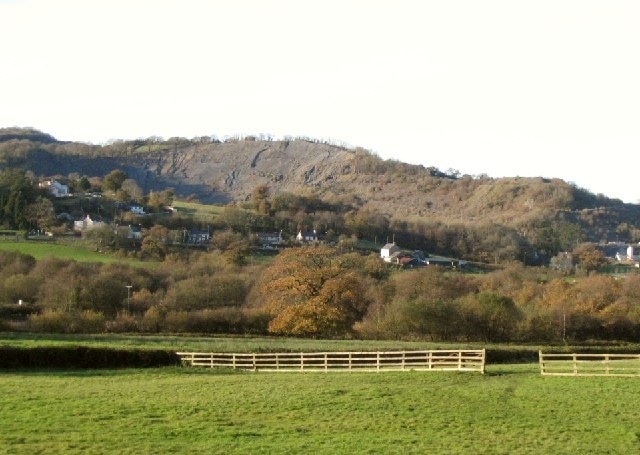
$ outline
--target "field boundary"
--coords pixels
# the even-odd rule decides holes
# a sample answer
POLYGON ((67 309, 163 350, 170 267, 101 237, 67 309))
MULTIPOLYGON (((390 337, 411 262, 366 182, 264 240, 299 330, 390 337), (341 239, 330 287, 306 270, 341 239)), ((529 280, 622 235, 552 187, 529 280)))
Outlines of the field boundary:
POLYGON ((292 372, 365 371, 404 371, 408 370, 425 371, 442 371, 485 372, 486 349, 479 350, 448 350, 402 351, 350 352, 276 353, 224 353, 176 352, 183 364, 194 367, 225 368, 254 371, 292 372))
POLYGON ((615 376, 640 377, 640 354, 587 353, 544 353, 539 350, 539 361, 541 374, 548 376, 615 376))

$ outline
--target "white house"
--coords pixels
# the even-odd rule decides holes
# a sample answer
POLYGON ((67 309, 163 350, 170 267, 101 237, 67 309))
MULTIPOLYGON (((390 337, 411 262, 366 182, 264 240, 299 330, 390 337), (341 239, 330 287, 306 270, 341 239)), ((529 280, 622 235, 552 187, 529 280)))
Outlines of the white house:
POLYGON ((57 197, 65 197, 69 196, 69 189, 67 185, 62 184, 56 180, 52 179, 44 182, 39 183, 39 187, 48 189, 53 196, 57 197))
POLYGON ((188 230, 186 234, 187 234, 186 243, 191 244, 195 244, 199 245, 209 243, 211 236, 208 230, 188 230))
POLYGON ((143 215, 145 214, 144 209, 142 206, 132 205, 129 209, 130 212, 136 215, 143 215))
POLYGON ((296 237, 296 240, 300 242, 314 242, 318 241, 318 238, 316 230, 311 231, 313 232, 307 232, 299 231, 299 232, 296 237))
POLYGON ((142 232, 141 227, 133 225, 129 225, 128 228, 127 234, 127 238, 137 240, 141 240, 142 238, 142 232))
POLYGON ((282 231, 278 232, 269 232, 257 233, 258 241, 262 248, 274 248, 283 243, 282 231))
POLYGON ((380 253, 380 257, 386 262, 392 262, 400 253, 400 248, 394 243, 388 243, 384 245, 381 249, 380 253))
POLYGON ((633 245, 632 247, 631 245, 627 247, 626 252, 626 257, 620 250, 615 256, 617 261, 622 262, 634 262, 640 260, 640 255, 635 254, 636 252, 633 245))
POLYGON ((94 220, 87 214, 82 220, 74 221, 74 230, 82 231, 99 227, 103 226, 107 223, 100 221, 94 220))

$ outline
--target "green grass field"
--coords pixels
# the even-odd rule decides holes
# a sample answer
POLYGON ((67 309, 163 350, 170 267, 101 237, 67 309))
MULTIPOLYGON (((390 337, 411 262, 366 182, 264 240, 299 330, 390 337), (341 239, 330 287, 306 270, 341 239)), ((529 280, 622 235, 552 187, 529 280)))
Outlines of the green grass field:
POLYGON ((640 398, 638 381, 626 378, 552 378, 539 376, 536 364, 488 367, 488 374, 428 372, 363 373, 231 373, 205 369, 173 368, 133 370, 48 372, 1 372, 0 453, 136 453, 317 453, 544 454, 627 454, 640 452, 640 398))
MULTIPOLYGON (((569 377, 542 377, 537 363, 514 365, 487 365, 487 374, 440 372, 407 372, 253 373, 181 367, 159 369, 0 371, 0 453, 226 453, 335 453, 526 454, 627 454, 640 452, 640 386, 635 378, 569 377)), ((26 347, 59 345, 168 349, 231 352, 414 349, 455 348, 451 345, 417 342, 293 339, 289 338, 110 335, 67 335, 0 333, 0 345, 26 347)))
POLYGON ((39 260, 48 257, 54 257, 64 259, 72 259, 81 262, 120 263, 125 263, 138 266, 151 266, 154 264, 150 262, 145 263, 136 259, 128 258, 122 258, 92 250, 83 245, 74 245, 63 243, 56 243, 48 241, 34 241, 20 240, 20 241, 0 239, 0 250, 11 251, 15 251, 30 255, 39 260))
POLYGON ((215 217, 221 214, 225 207, 218 205, 203 204, 183 201, 173 201, 173 207, 178 210, 178 212, 187 214, 193 216, 198 219, 204 219, 211 220, 215 217))

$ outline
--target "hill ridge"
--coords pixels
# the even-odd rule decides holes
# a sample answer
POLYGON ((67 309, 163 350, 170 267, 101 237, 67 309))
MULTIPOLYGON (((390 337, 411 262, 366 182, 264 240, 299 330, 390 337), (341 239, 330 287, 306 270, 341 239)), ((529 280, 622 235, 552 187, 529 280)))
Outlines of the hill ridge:
POLYGON ((640 206, 593 194, 557 178, 527 177, 492 178, 481 176, 447 175, 436 168, 385 160, 362 148, 351 148, 303 138, 282 140, 249 138, 220 141, 210 138, 186 139, 182 138, 117 141, 104 145, 57 141, 51 136, 33 129, 25 129, 21 138, 19 129, 0 129, 0 167, 20 167, 41 176, 65 176, 72 172, 90 176, 103 176, 114 169, 122 169, 146 192, 171 187, 182 197, 191 196, 208 203, 227 203, 248 201, 255 186, 267 184, 272 195, 287 192, 297 194, 316 194, 326 200, 345 203, 362 210, 368 210, 402 222, 424 222, 469 225, 499 224, 521 231, 553 222, 579 223, 591 240, 615 240, 617 227, 625 223, 634 230, 640 218, 640 206))

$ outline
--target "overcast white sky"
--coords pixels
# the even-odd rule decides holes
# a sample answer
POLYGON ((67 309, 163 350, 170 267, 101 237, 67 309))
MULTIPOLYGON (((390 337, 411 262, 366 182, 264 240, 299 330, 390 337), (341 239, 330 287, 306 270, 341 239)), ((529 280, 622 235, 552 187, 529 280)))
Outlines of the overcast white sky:
POLYGON ((265 0, 196 1, 182 0, 0 0, 0 126, 32 126, 63 140, 103 143, 109 140, 148 137, 254 134, 309 136, 364 147, 383 157, 474 175, 559 177, 591 191, 631 202, 640 201, 640 1, 538 0, 305 1, 265 0))

